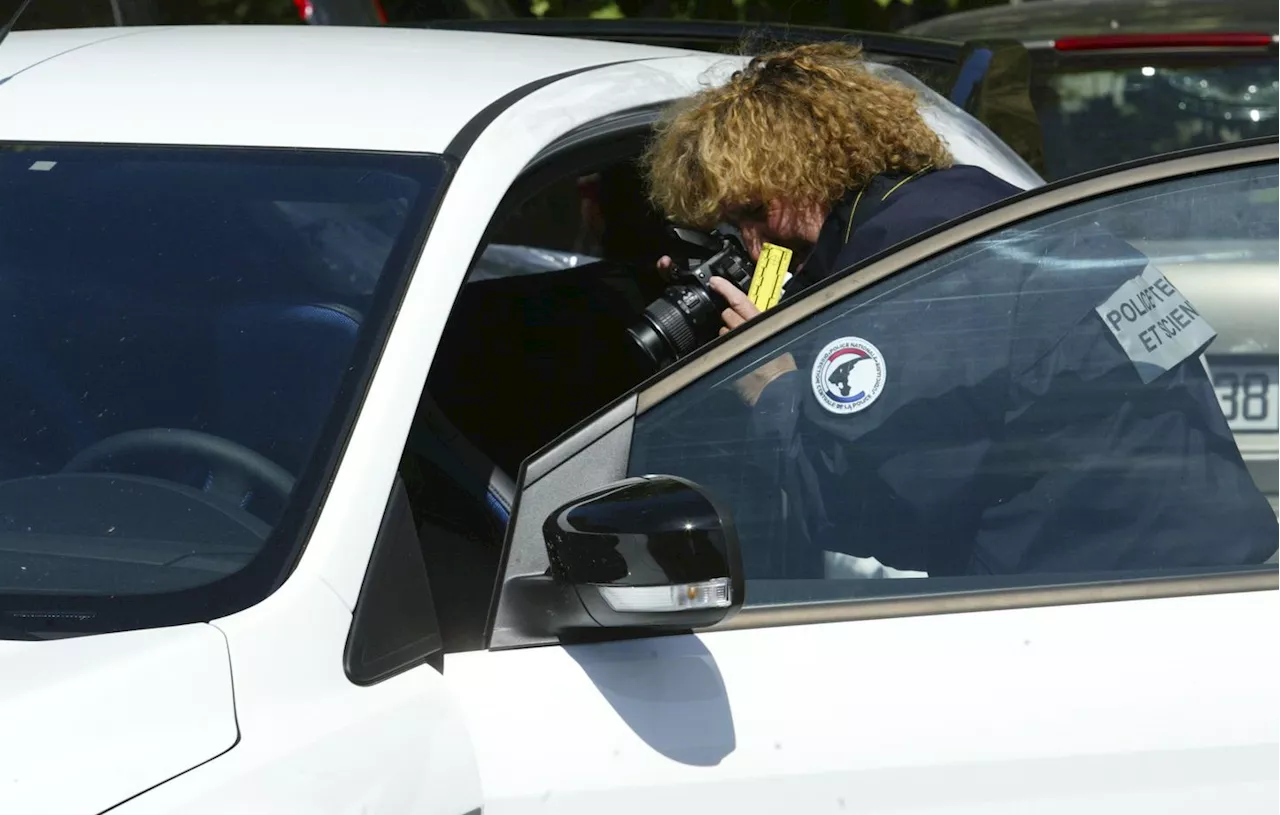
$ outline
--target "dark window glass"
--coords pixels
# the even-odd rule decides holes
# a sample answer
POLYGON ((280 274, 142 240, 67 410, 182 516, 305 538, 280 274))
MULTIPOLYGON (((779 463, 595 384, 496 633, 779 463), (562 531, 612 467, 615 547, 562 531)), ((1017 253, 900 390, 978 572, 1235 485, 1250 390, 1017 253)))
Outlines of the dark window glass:
POLYGON ((715 370, 637 419, 628 474, 665 473, 692 478, 720 496, 732 512, 744 546, 748 604, 1061 582, 1254 566, 1276 550, 1276 207, 1254 204, 1277 184, 1275 164, 1155 184, 1043 215, 961 246, 852 294, 715 370), (1214 235, 1194 230, 1175 246, 1163 241, 1167 217, 1202 208, 1234 225, 1214 235), (747 399, 771 370, 778 374, 753 405, 747 399), (1270 251, 1248 255, 1258 241, 1270 251))
POLYGON ((111 614, 110 603, 155 595, 155 604, 130 606, 130 626, 247 601, 285 565, 303 519, 322 489, 322 472, 372 356, 369 350, 388 319, 443 176, 442 159, 280 151, 5 144, 0 150, 0 364, 6 394, 0 409, 0 602, 27 603, 21 596, 103 598, 102 626, 111 614), (168 595, 202 585, 208 590, 185 601, 168 595))
POLYGON ((426 564, 447 653, 482 647, 484 630, 513 496, 513 485, 508 475, 499 469, 447 420, 430 394, 422 399, 401 462, 400 473, 405 482, 426 564))
POLYGON ((514 475, 524 459, 653 373, 635 354, 625 332, 666 285, 654 267, 655 259, 671 249, 662 218, 648 206, 635 162, 625 159, 582 165, 533 189, 517 185, 527 196, 499 213, 454 305, 433 363, 429 387, 439 409, 453 425, 504 472, 514 475), (529 394, 517 410, 506 394, 529 394))
POLYGON ((1166 59, 1128 59, 1118 64, 1081 67, 1064 64, 1033 72, 1033 99, 1040 116, 1045 143, 1046 177, 1052 180, 1103 167, 1168 152, 1277 134, 1278 76, 1275 55, 1251 59, 1171 63, 1166 59))

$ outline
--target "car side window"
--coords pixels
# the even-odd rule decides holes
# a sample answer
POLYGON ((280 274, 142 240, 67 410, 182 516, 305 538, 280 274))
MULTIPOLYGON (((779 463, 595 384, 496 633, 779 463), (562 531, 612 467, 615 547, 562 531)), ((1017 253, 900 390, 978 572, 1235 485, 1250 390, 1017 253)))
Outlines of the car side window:
POLYGON ((480 648, 519 467, 526 458, 652 374, 625 333, 664 286, 653 265, 663 250, 663 219, 649 208, 632 156, 605 161, 571 160, 558 177, 548 179, 535 168, 536 188, 518 181, 497 213, 453 307, 436 353, 400 468, 419 531, 447 651, 480 648))
POLYGON ((1275 163, 1164 181, 1076 204, 985 235, 851 293, 713 369, 637 417, 627 475, 666 474, 689 478, 712 492, 731 513, 743 547, 747 606, 1002 586, 1039 585, 1258 566, 1276 554, 1275 473, 1276 301, 1275 163), (1212 229, 1191 219, 1177 240, 1160 232, 1171 216, 1212 212, 1212 229), (1230 383, 1251 376, 1250 425, 1223 410, 1250 397, 1230 383), (1270 274, 1271 297, 1260 297, 1248 281, 1270 274), (1243 441, 1252 432, 1267 436, 1265 454, 1243 441), (1242 451, 1269 456, 1269 467, 1253 468, 1242 451))
POLYGON ((548 271, 599 260, 601 253, 600 237, 601 225, 597 204, 599 181, 599 173, 586 173, 557 179, 498 219, 472 270, 471 281, 548 271))
POLYGON ((642 179, 633 156, 580 167, 550 181, 497 216, 469 277, 469 282, 548 272, 605 261, 650 264, 661 254, 663 218, 646 203, 642 179))
POLYGON ((511 507, 512 486, 505 476, 446 419, 429 394, 423 394, 399 466, 422 549, 446 653, 482 648, 485 623, 511 507))
POLYGON ((636 353, 625 332, 665 286, 654 265, 665 249, 663 219, 648 206, 633 155, 596 164, 585 160, 526 194, 497 213, 452 310, 428 380, 428 389, 447 418, 500 468, 514 477, 525 458, 654 373, 650 365, 636 353))

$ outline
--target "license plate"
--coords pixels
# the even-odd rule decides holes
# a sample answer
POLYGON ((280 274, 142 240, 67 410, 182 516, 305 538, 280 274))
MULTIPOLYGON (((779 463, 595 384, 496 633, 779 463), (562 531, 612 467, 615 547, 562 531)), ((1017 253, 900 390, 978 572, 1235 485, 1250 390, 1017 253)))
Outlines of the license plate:
POLYGON ((1232 432, 1276 432, 1280 427, 1280 411, 1277 404, 1280 393, 1280 378, 1276 362, 1243 363, 1220 357, 1209 362, 1218 399, 1232 432))

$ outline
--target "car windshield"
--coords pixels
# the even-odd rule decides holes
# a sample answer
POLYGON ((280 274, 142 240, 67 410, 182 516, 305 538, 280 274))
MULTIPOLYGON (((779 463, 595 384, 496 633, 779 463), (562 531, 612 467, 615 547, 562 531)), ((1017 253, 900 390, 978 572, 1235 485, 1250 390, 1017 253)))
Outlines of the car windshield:
POLYGON ((1046 178, 1053 180, 1157 154, 1277 134, 1277 98, 1280 88, 1275 57, 1271 54, 1262 57, 1188 61, 1184 58, 1126 58, 1101 64, 1092 56, 1086 66, 1067 62, 1034 75, 1032 94, 1041 122, 1045 148, 1046 178))
POLYGON ((10 144, 0 145, 0 374, 5 398, 0 403, 0 631, 66 628, 87 631, 179 623, 226 614, 257 601, 288 572, 321 497, 336 454, 442 185, 446 166, 441 156, 234 149, 10 144))

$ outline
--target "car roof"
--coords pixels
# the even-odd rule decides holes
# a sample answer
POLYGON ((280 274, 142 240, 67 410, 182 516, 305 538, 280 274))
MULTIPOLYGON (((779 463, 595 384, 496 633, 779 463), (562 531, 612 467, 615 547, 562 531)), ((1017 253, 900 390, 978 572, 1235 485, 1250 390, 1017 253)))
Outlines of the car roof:
POLYGON ((1230 32, 1277 33, 1277 8, 1275 0, 1038 0, 1033 2, 984 8, 944 15, 903 28, 900 33, 949 39, 990 38, 1010 37, 1025 41, 1051 40, 1060 37, 1131 33, 1211 33, 1230 32))
POLYGON ((528 83, 563 73, 621 61, 686 55, 688 51, 644 45, 495 33, 359 27, 259 26, 181 26, 13 32, 0 46, 0 140, 304 147, 441 153, 472 117, 503 96, 528 83))
MULTIPOLYGON (((628 108, 660 104, 691 92, 740 65, 745 57, 639 44, 489 32, 371 27, 184 26, 180 27, 15 32, 0 47, 0 141, 271 147, 445 153, 474 119, 487 121, 484 111, 530 83, 597 66, 611 78, 566 77, 557 95, 517 108, 516 127, 545 131, 549 112, 564 129, 628 108)), ((904 72, 897 79, 917 86, 926 118, 948 141, 958 159, 975 163, 1024 188, 1044 183, 1028 164, 976 120, 904 72)))

